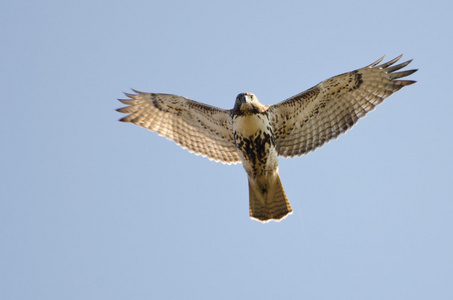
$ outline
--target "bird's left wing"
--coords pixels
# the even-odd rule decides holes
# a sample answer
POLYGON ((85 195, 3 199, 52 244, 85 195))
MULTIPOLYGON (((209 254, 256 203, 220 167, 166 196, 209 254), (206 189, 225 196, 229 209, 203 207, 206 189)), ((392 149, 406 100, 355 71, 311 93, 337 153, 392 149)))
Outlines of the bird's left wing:
POLYGON ((279 155, 286 157, 300 156, 314 150, 330 140, 337 137, 353 126, 357 121, 371 111, 386 98, 403 87, 415 83, 415 81, 407 80, 395 80, 413 74, 417 70, 411 70, 396 72, 409 64, 412 60, 393 66, 391 66, 402 57, 400 56, 388 62, 378 66, 383 58, 366 67, 336 76, 324 81, 310 89, 275 105, 270 106, 269 111, 273 125, 279 155))
POLYGON ((130 122, 155 132, 178 144, 193 153, 207 157, 212 160, 228 164, 240 163, 240 159, 237 153, 233 137, 232 122, 230 111, 200 103, 181 96, 166 94, 145 93, 134 91, 138 94, 126 94, 130 99, 120 101, 128 106, 117 110, 120 112, 130 114, 119 121, 130 122))

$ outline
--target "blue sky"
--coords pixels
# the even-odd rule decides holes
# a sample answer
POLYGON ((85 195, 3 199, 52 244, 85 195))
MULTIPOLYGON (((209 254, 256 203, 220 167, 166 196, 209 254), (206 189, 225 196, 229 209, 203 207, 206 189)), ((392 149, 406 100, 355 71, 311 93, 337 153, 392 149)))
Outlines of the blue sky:
POLYGON ((451 37, 453 4, 449 1, 277 1, 3 1, 0 8, 2 110, 0 160, 0 299, 251 299, 453 299, 453 213, 452 168, 453 102, 451 98, 453 41, 451 37), (273 104, 305 90, 327 78, 370 64, 386 53, 388 60, 402 53, 420 70, 409 78, 419 82, 396 93, 344 135, 305 157, 280 160, 280 176, 295 213, 280 223, 261 224, 248 218, 248 183, 242 166, 225 166, 191 154, 154 133, 116 121, 122 116, 114 110, 123 105, 116 100, 132 88, 144 91, 176 94, 223 108, 232 108, 238 92, 254 92, 263 104, 273 104))

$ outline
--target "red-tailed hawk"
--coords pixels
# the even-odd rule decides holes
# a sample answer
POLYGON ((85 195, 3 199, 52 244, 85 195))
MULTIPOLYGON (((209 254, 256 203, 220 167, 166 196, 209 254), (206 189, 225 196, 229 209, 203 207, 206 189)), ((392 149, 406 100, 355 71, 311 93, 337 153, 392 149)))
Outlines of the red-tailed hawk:
POLYGON ((394 72, 407 66, 412 60, 393 66, 402 55, 386 63, 379 65, 383 58, 366 67, 336 76, 322 82, 306 91, 274 105, 262 105, 252 93, 242 93, 238 95, 233 109, 227 110, 200 103, 181 96, 166 94, 144 93, 133 90, 136 94, 125 94, 131 99, 119 101, 129 106, 117 110, 128 115, 119 121, 130 122, 155 132, 173 141, 193 153, 207 157, 212 160, 228 164, 242 163, 248 176, 250 209, 250 217, 265 223, 271 220, 279 221, 293 212, 285 193, 278 172, 278 156, 289 157, 299 156, 312 151, 351 128, 357 121, 371 111, 386 98, 403 87, 416 82, 409 80, 395 80, 410 75, 418 70, 394 72))

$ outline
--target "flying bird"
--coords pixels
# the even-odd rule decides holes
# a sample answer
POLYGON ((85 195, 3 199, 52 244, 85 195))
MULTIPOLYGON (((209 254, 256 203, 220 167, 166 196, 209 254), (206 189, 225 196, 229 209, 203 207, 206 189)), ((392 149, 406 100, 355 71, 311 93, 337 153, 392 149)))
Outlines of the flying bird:
POLYGON ((191 100, 186 97, 168 94, 146 93, 133 90, 136 94, 126 94, 130 99, 120 101, 128 106, 116 110, 128 114, 119 121, 129 122, 153 131, 173 141, 191 152, 225 164, 242 163, 248 177, 250 218, 263 222, 279 221, 293 212, 284 190, 278 172, 278 155, 286 158, 307 154, 350 129, 357 121, 371 111, 387 97, 404 87, 417 82, 410 80, 396 80, 410 75, 418 70, 396 71, 406 67, 412 60, 395 65, 402 55, 386 63, 380 64, 384 57, 365 67, 330 78, 303 92, 274 105, 262 105, 253 93, 242 93, 237 96, 233 109, 229 110, 219 108, 191 100))

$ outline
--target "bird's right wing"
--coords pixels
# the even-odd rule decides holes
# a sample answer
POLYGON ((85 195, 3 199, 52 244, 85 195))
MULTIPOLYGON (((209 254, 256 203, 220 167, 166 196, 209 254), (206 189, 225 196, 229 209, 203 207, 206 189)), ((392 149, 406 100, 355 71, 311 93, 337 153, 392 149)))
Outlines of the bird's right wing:
POLYGON ((130 114, 119 121, 129 122, 153 131, 166 138, 175 142, 184 148, 198 155, 201 155, 215 161, 227 164, 233 164, 241 162, 237 152, 233 137, 232 122, 230 111, 200 103, 181 96, 166 94, 145 93, 134 91, 138 94, 126 94, 130 99, 119 101, 129 106, 116 110, 122 113, 130 114))

